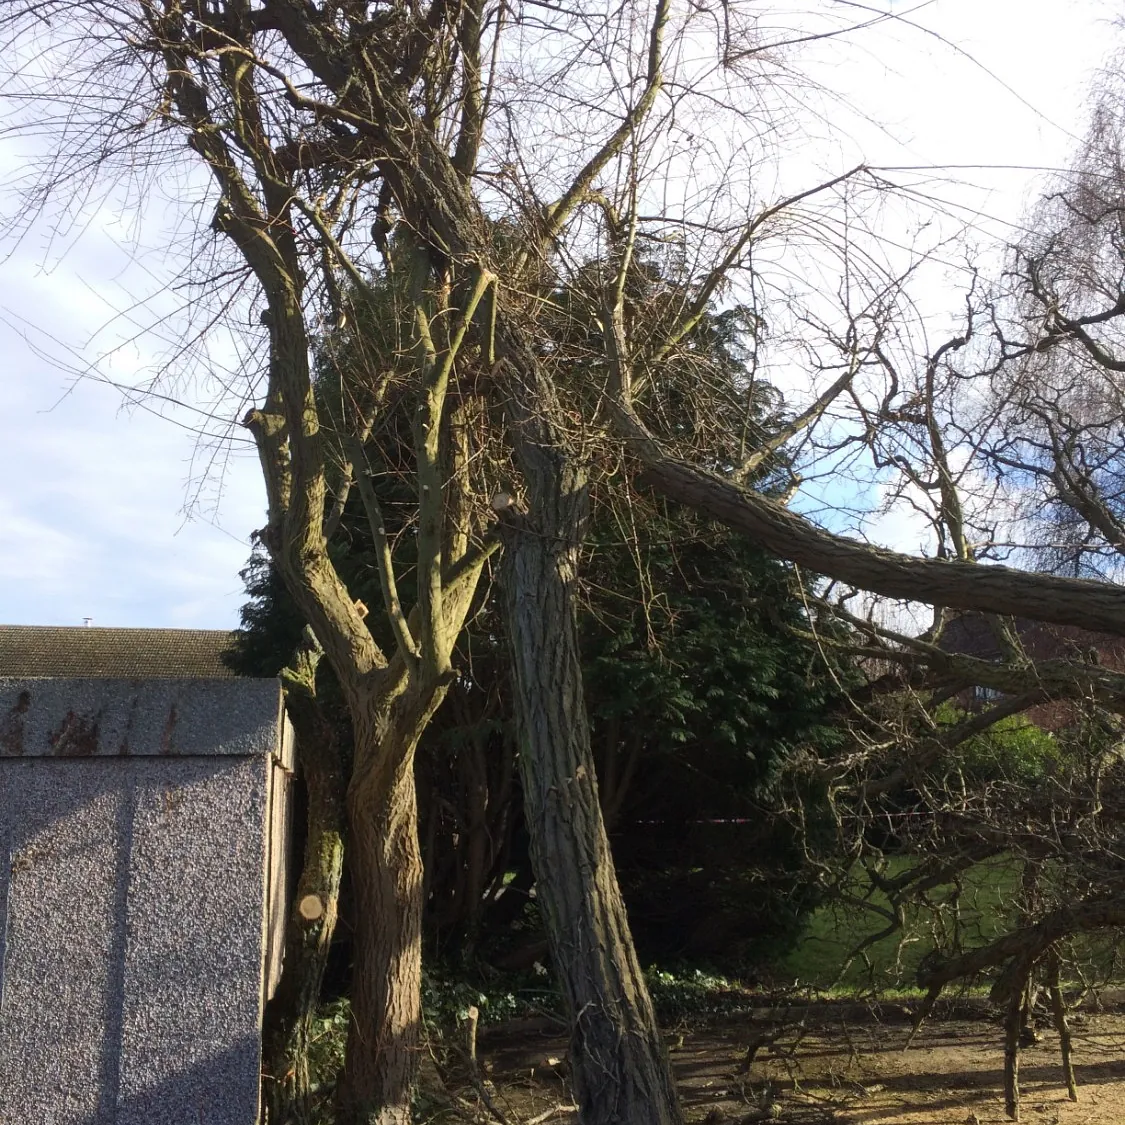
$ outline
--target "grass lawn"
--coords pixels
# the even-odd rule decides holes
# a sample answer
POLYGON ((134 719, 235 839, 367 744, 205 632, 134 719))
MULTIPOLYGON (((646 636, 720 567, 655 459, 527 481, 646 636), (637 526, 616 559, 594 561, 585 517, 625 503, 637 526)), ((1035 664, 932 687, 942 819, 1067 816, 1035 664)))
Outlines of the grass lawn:
MULTIPOLYGON (((1015 916, 1014 893, 1019 877, 1017 864, 1005 856, 975 866, 963 875, 960 888, 941 887, 928 894, 928 906, 913 907, 906 913, 906 928, 865 948, 841 974, 841 968, 865 938, 887 927, 888 919, 880 910, 888 910, 887 897, 869 887, 861 869, 848 893, 857 901, 830 903, 815 911, 795 948, 774 967, 778 976, 788 982, 852 994, 870 990, 879 992, 916 991, 914 975, 921 958, 934 948, 936 936, 945 948, 957 937, 964 948, 983 944, 1005 931, 1015 916)), ((904 870, 911 861, 905 857, 891 857, 886 874, 890 878, 904 870)))
MULTIPOLYGON (((971 949, 987 943, 1013 926, 1017 920, 1016 898, 1020 880, 1019 861, 1002 855, 965 871, 959 887, 945 886, 928 893, 926 904, 909 908, 904 929, 871 945, 844 966, 865 939, 888 926, 886 896, 871 889, 861 869, 848 890, 851 902, 830 903, 815 911, 797 945, 772 968, 781 982, 849 995, 866 992, 882 994, 919 993, 914 977, 920 960, 935 947, 971 949)), ((1065 984, 1076 989, 1125 986, 1125 948, 1117 931, 1082 935, 1061 944, 1065 984)), ((909 857, 891 857, 885 874, 891 878, 911 864, 909 857)), ((1056 889, 1056 899, 1065 897, 1056 889)))

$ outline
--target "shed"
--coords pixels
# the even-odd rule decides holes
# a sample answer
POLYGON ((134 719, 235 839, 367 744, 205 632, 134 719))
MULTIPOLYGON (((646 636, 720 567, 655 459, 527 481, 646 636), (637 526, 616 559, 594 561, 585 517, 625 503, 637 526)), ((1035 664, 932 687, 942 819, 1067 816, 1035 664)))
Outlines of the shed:
POLYGON ((286 905, 285 848, 293 743, 277 680, 234 679, 85 677, 0 678, 0 1121, 76 1125, 255 1125, 258 1115, 262 1009, 279 974, 286 905))

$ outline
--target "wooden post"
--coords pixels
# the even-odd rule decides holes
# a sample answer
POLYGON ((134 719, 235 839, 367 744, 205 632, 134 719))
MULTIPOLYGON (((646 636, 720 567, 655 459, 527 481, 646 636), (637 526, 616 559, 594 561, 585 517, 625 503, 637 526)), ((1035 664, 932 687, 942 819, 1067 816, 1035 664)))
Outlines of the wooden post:
POLYGON ((477 1033, 479 1017, 479 1009, 475 1006, 469 1006, 466 1016, 466 1047, 471 1066, 475 1070, 477 1066, 477 1033))

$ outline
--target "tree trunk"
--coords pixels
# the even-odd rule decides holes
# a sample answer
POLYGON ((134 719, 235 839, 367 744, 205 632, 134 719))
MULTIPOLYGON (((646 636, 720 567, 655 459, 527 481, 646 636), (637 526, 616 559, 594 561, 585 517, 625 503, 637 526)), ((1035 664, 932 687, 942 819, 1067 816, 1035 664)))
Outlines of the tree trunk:
POLYGON ((1020 1046, 1019 1042, 1023 988, 1026 982, 1021 981, 1019 986, 1014 988, 1008 1000, 1004 1022, 1005 1032, 1004 1079, 1006 1114, 1011 1121, 1020 1121, 1019 1056, 1020 1046))
POLYGON ((667 1056, 634 948, 600 810, 583 693, 574 600, 578 552, 588 507, 585 478, 560 452, 541 442, 517 441, 517 451, 533 500, 528 517, 509 512, 504 516, 503 597, 513 663, 513 681, 525 809, 537 879, 537 897, 545 919, 553 960, 566 997, 571 1023, 570 1062, 582 1125, 681 1125, 682 1120, 667 1056))
POLYGON ((462 921, 460 955, 463 963, 470 963, 475 956, 479 939, 486 879, 493 860, 492 841, 488 819, 489 794, 487 765, 484 742, 488 735, 471 731, 466 744, 461 750, 466 822, 465 876, 462 902, 458 904, 462 921))
POLYGON ((1125 636, 1125 594, 1117 584, 1028 572, 1001 565, 980 566, 969 562, 910 556, 830 533, 769 498, 711 472, 664 454, 632 414, 619 409, 615 415, 620 431, 646 466, 639 480, 667 498, 697 510, 754 540, 765 551, 830 577, 888 597, 920 601, 949 608, 1003 614, 1125 636))
POLYGON ((412 1096, 420 1063, 421 1025, 421 930, 423 875, 413 757, 421 734, 446 692, 445 686, 405 691, 402 695, 349 701, 355 727, 356 763, 347 797, 349 820, 349 864, 355 899, 354 965, 347 1061, 339 1096, 339 1125, 410 1125, 412 1096))
POLYGON ((263 1032, 263 1108, 267 1125, 307 1125, 310 1120, 308 1050, 311 1027, 320 998, 324 970, 336 924, 344 852, 345 788, 336 730, 323 713, 316 697, 315 678, 320 650, 303 649, 282 675, 286 688, 287 709, 297 735, 299 761, 308 797, 307 832, 303 867, 286 933, 283 976, 266 1011, 263 1032))
POLYGON ((1055 1027, 1058 1034, 1063 1073, 1069 1099, 1073 1102, 1078 1101, 1078 1093, 1073 1064, 1072 1049, 1072 1035, 1067 1014, 1066 1003, 1062 992, 1060 980, 1060 958, 1056 949, 1052 948, 1047 961, 1047 981, 1055 1027))

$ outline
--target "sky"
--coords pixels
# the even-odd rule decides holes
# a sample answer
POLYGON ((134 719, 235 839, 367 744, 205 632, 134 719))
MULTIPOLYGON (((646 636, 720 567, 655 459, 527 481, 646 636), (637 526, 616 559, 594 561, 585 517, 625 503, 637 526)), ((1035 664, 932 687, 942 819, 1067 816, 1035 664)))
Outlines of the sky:
MULTIPOLYGON (((98 209, 81 231, 61 241, 42 225, 4 249, 0 269, 0 623, 121 626, 231 628, 244 597, 239 572, 250 553, 249 534, 264 523, 264 498, 256 456, 244 441, 229 450, 197 445, 197 415, 168 408, 155 412, 124 403, 120 392, 90 371, 121 383, 141 379, 162 361, 180 329, 177 298, 167 287, 182 245, 161 243, 161 229, 183 229, 184 217, 164 210, 139 217, 111 204, 98 209), (141 294, 146 302, 143 319, 127 312, 141 294), (137 333, 137 321, 157 330, 137 333)), ((883 25, 845 48, 818 53, 813 74, 882 126, 859 126, 838 156, 842 170, 857 154, 875 165, 974 165, 949 174, 961 183, 942 191, 988 216, 1016 221, 1036 188, 1036 168, 1064 165, 1083 128, 1088 83, 1120 38, 1111 21, 1112 6, 1099 0, 935 0, 880 5, 920 26, 883 25)), ((875 534, 887 544, 914 550, 911 527, 890 518, 875 534)), ((17 140, 0 139, 0 180, 18 169, 21 153, 17 140)), ((215 357, 218 364, 248 361, 227 355, 215 357)), ((176 391, 190 400, 191 385, 176 391)))

